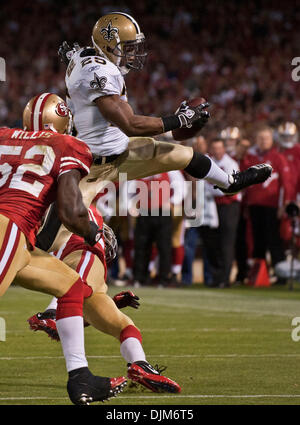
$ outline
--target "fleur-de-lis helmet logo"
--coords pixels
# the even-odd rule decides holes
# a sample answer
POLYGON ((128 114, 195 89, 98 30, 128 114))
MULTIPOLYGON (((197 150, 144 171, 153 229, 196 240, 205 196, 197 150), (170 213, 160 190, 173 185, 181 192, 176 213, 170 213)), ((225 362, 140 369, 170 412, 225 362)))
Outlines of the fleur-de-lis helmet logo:
POLYGON ((116 34, 118 34, 119 31, 117 27, 113 27, 112 24, 111 20, 106 27, 103 27, 100 32, 103 36, 103 38, 109 42, 113 40, 114 39, 116 34))

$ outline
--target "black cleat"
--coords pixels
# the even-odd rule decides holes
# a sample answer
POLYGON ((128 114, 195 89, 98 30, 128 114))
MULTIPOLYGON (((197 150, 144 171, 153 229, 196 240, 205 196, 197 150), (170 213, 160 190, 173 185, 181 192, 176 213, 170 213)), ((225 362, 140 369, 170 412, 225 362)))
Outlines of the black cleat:
POLYGON ((264 163, 249 167, 247 170, 239 172, 234 172, 232 175, 234 182, 226 189, 222 188, 218 186, 213 186, 218 189, 220 189, 224 193, 229 195, 233 195, 237 193, 243 189, 252 185, 262 183, 270 177, 273 169, 271 165, 264 163))
POLYGON ((78 369, 74 370, 69 373, 69 379, 67 385, 67 389, 71 402, 76 405, 88 405, 93 402, 98 401, 103 401, 108 400, 112 397, 116 397, 124 388, 127 384, 127 381, 125 377, 121 377, 113 378, 94 376, 86 366, 78 369))

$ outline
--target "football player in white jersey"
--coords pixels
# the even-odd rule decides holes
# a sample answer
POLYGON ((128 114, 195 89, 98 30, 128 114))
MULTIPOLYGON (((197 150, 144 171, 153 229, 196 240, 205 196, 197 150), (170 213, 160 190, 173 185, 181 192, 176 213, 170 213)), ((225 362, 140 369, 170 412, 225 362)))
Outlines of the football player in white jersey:
POLYGON ((129 15, 119 12, 114 12, 101 17, 95 24, 92 35, 93 48, 80 48, 78 44, 72 49, 65 43, 60 47, 59 54, 68 65, 66 73, 67 101, 73 115, 75 127, 78 133, 78 137, 88 144, 94 156, 94 164, 89 175, 81 184, 84 202, 88 205, 101 189, 103 180, 117 180, 119 173, 127 173, 128 180, 140 178, 177 169, 183 169, 195 178, 203 178, 218 186, 226 193, 234 193, 250 185, 264 181, 270 176, 272 170, 269 165, 264 164, 233 175, 228 175, 216 165, 206 156, 193 151, 191 147, 155 140, 151 137, 182 127, 191 127, 196 121, 200 128, 208 121, 209 114, 206 110, 209 104, 205 103, 195 107, 189 106, 184 101, 175 113, 165 117, 155 117, 136 115, 127 101, 124 77, 129 71, 142 69, 146 58, 144 50, 144 35, 135 19, 129 15))

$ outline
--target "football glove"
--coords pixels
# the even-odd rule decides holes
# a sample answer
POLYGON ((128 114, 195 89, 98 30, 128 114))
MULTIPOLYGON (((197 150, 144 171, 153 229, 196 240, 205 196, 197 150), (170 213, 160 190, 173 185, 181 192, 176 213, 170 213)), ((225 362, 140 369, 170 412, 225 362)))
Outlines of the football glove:
POLYGON ((113 300, 118 308, 121 309, 125 307, 129 306, 133 308, 138 309, 140 305, 138 301, 139 297, 134 294, 133 292, 129 291, 123 291, 113 297, 113 300))
POLYGON ((76 51, 80 49, 80 47, 78 43, 77 42, 73 43, 73 47, 70 46, 67 41, 64 41, 60 46, 58 52, 58 56, 60 57, 61 61, 68 65, 73 55, 76 51))
POLYGON ((191 128, 193 124, 197 122, 197 126, 202 124, 202 128, 206 123, 211 115, 208 113, 210 112, 203 110, 211 105, 207 102, 203 103, 197 106, 188 106, 187 101, 183 101, 180 106, 175 113, 178 118, 180 122, 180 128, 183 127, 191 128))
POLYGON ((99 228, 97 224, 93 221, 90 221, 90 231, 89 235, 85 237, 85 241, 88 245, 93 246, 99 241, 102 235, 103 231, 103 230, 99 228))

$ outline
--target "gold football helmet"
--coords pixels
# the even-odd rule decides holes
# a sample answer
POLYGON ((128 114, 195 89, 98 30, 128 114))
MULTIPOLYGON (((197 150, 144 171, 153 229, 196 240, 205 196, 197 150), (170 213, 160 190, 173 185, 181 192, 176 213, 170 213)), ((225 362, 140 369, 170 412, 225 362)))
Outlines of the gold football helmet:
POLYGON ((283 148, 290 148, 294 146, 298 141, 298 133, 297 126, 292 122, 285 122, 278 127, 276 137, 277 140, 279 145, 283 148))
POLYGON ((139 70, 143 68, 147 54, 144 50, 144 46, 145 38, 137 22, 130 15, 120 12, 112 12, 100 18, 96 23, 93 29, 92 36, 92 41, 95 48, 98 53, 105 56, 109 60, 121 69, 122 74, 126 74, 131 69, 139 70))
POLYGON ((221 131, 219 137, 224 141, 226 152, 231 156, 235 155, 235 150, 237 142, 241 139, 241 132, 239 128, 237 127, 227 127, 221 131))
POLYGON ((49 130, 63 134, 71 134, 72 124, 72 119, 70 111, 63 99, 55 94, 47 93, 43 93, 36 96, 29 100, 23 112, 23 129, 29 131, 36 131, 49 130))
POLYGON ((230 139, 240 139, 241 137, 241 133, 239 128, 237 127, 227 127, 221 131, 220 136, 223 140, 230 139))

